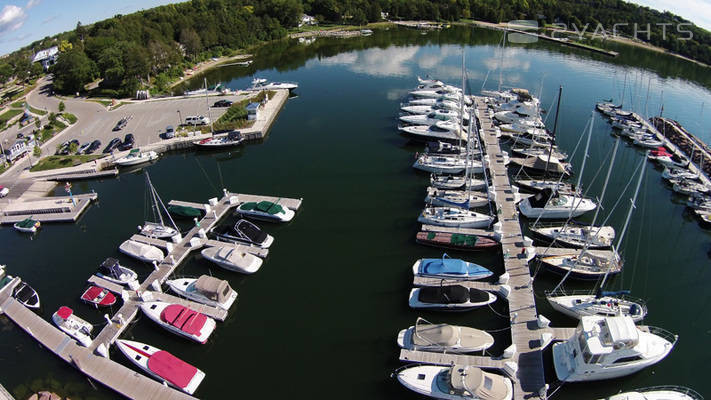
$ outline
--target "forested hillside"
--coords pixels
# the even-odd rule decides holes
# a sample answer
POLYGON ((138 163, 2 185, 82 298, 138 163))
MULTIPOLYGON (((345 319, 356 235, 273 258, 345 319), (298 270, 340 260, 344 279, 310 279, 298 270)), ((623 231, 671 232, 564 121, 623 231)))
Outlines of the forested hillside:
POLYGON ((587 29, 591 33, 599 22, 609 31, 615 23, 630 23, 618 30, 633 35, 633 24, 652 25, 650 43, 711 65, 711 33, 694 26, 683 27, 693 33, 693 40, 676 40, 689 35, 679 33, 674 26, 666 26, 666 41, 662 36, 662 27, 655 24, 687 22, 673 14, 660 12, 618 0, 368 0, 193 0, 188 2, 163 6, 127 15, 121 15, 86 26, 78 24, 75 30, 38 41, 10 55, 0 63, 0 80, 16 75, 21 79, 39 72, 28 61, 34 51, 60 44, 60 56, 52 71, 55 75, 55 90, 61 93, 72 93, 83 90, 85 84, 101 78, 101 84, 95 93, 110 96, 132 96, 136 90, 149 84, 158 90, 164 90, 169 82, 182 74, 183 70, 198 61, 211 57, 226 55, 260 42, 286 37, 287 29, 297 27, 302 12, 315 16, 321 22, 358 25, 381 20, 381 12, 387 13, 389 19, 457 21, 464 18, 495 22, 503 22, 514 19, 536 19, 541 24, 562 23, 582 29, 585 24, 590 24, 587 29))

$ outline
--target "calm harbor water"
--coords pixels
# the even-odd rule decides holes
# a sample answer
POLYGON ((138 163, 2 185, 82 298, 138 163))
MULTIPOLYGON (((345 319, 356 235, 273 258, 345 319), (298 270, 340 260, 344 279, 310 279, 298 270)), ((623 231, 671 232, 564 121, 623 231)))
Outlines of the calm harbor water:
MULTIPOLYGON (((196 395, 207 400, 230 394, 242 398, 282 398, 289 397, 369 399, 417 398, 388 376, 399 365, 396 333, 418 317, 498 331, 507 327, 507 304, 499 300, 490 308, 460 314, 418 313, 407 308, 412 263, 419 257, 438 257, 442 252, 414 244, 417 215, 422 208, 428 177, 411 169, 415 152, 422 149, 396 134, 396 117, 401 99, 416 83, 416 76, 429 74, 453 84, 461 82, 461 51, 466 53, 469 86, 475 90, 497 87, 500 63, 500 32, 454 28, 421 36, 420 31, 397 29, 378 31, 371 37, 345 40, 319 39, 308 46, 289 40, 260 48, 251 67, 223 67, 207 73, 208 83, 221 81, 233 88, 246 88, 254 75, 272 80, 291 80, 299 82, 298 96, 289 100, 265 142, 224 153, 173 152, 147 168, 162 199, 202 201, 220 194, 222 186, 236 192, 304 197, 303 208, 288 225, 260 224, 276 238, 271 254, 258 274, 247 277, 221 270, 195 255, 175 273, 181 277, 209 273, 228 280, 239 293, 238 302, 207 344, 201 346, 171 335, 145 318, 138 318, 124 336, 158 346, 201 368, 208 375, 196 395)), ((671 355, 655 366, 625 378, 589 384, 566 384, 552 397, 562 399, 595 399, 633 388, 678 383, 711 394, 711 383, 705 378, 706 348, 711 334, 709 252, 711 248, 711 231, 703 230, 661 180, 661 171, 645 162, 646 175, 627 236, 621 246, 626 262, 623 274, 611 280, 610 287, 631 289, 633 295, 647 300, 650 312, 645 324, 662 327, 681 336, 671 355)), ((572 152, 598 100, 613 98, 646 115, 657 114, 664 103, 664 115, 676 119, 707 142, 711 141, 711 94, 703 85, 711 85, 707 70, 669 57, 639 49, 624 49, 623 56, 613 59, 544 42, 523 47, 509 46, 503 53, 502 85, 528 88, 541 96, 543 106, 550 109, 560 84, 564 87, 558 133, 560 148, 572 152)), ((108 180, 76 183, 75 192, 97 191, 100 200, 76 224, 48 225, 32 239, 7 228, 0 229, 2 259, 11 274, 20 275, 39 292, 43 306, 40 314, 48 320, 58 307, 66 304, 101 330, 102 313, 78 301, 86 280, 105 257, 117 257, 145 278, 152 268, 119 255, 117 245, 134 233, 146 214, 144 175, 139 171, 108 180)), ((76 399, 113 398, 117 395, 99 385, 95 391, 85 377, 41 347, 7 319, 0 316, 2 383, 20 399, 30 389, 50 388, 76 399)), ((620 230, 632 194, 623 192, 644 152, 623 142, 620 147, 602 213, 620 230), (617 208, 612 207, 620 196, 626 197, 617 208)), ((615 142, 609 125, 596 114, 588 165, 581 179, 592 195, 600 195, 604 171, 592 181, 615 142)), ((559 278, 541 270, 535 281, 538 309, 558 326, 573 326, 576 322, 551 310, 542 293, 556 284, 559 278)), ((503 272, 500 255, 450 253, 503 272)), ((495 355, 508 346, 505 331, 496 334, 495 355)), ((557 388, 549 350, 545 354, 548 381, 557 388)), ((112 350, 111 357, 129 366, 120 352, 112 350)), ((572 160, 577 169, 582 159, 581 150, 572 160)))

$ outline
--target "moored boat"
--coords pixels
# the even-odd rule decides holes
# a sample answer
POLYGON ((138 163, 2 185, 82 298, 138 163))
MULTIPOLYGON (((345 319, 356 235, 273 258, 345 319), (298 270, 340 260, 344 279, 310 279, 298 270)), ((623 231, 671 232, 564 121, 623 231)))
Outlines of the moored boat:
POLYGON ((215 320, 203 314, 182 305, 156 301, 143 302, 140 306, 141 310, 152 320, 162 327, 178 335, 202 344, 206 343, 216 326, 215 320))
POLYGON ((233 246, 217 246, 215 247, 207 247, 201 251, 202 256, 221 267, 229 270, 248 274, 256 273, 260 268, 263 262, 263 260, 255 255, 238 250, 233 246))
POLYGON ((40 221, 29 218, 24 219, 24 220, 17 222, 13 225, 14 229, 15 229, 21 232, 28 233, 36 233, 41 226, 40 221))
POLYGON ((495 218, 491 216, 456 207, 426 207, 417 219, 419 223, 432 225, 452 227, 483 228, 490 226, 495 218))
POLYGON ((116 298, 109 290, 92 285, 84 291, 84 292, 81 296, 81 300, 88 303, 93 305, 98 308, 99 306, 104 307, 110 306, 116 303, 116 298))
POLYGON ((152 161, 158 159, 159 155, 155 151, 151 151, 143 152, 139 149, 132 149, 129 154, 125 156, 115 160, 113 163, 120 166, 130 166, 144 163, 152 161))
POLYGON ((88 347, 92 341, 90 335, 93 328, 93 325, 75 315, 74 314, 72 309, 62 305, 52 316, 53 322, 64 332, 78 341, 83 346, 88 347))
POLYGON ((411 290, 409 297, 409 307, 416 309, 423 309, 447 311, 466 311, 492 303, 496 300, 496 296, 489 292, 473 288, 469 288, 459 285, 441 285, 443 286, 415 288, 411 290))
POLYGON ((397 371, 397 379, 405 387, 419 394, 438 399, 452 400, 456 399, 469 400, 511 400, 513 395, 513 386, 511 380, 503 376, 486 372, 474 366, 456 365, 449 366, 419 365, 409 367, 397 371))
POLYGON ((217 226, 211 229, 211 231, 216 237, 220 241, 232 243, 242 243, 250 245, 254 245, 265 249, 270 247, 274 240, 273 236, 269 235, 254 224, 244 219, 240 219, 232 227, 228 226, 217 226))
POLYGON ((679 386, 655 386, 651 387, 638 389, 628 392, 620 393, 600 400, 704 400, 703 396, 690 388, 679 386))
POLYGON ((500 247, 500 244, 498 241, 491 237, 477 235, 442 232, 423 232, 417 232, 416 239, 417 243, 431 246, 464 251, 486 250, 500 247))
POLYGON ((433 324, 422 318, 418 318, 415 325, 399 331, 397 341, 399 347, 410 350, 421 351, 456 353, 468 353, 482 351, 491 347, 494 343, 494 338, 488 333, 484 331, 468 327, 444 324, 433 324))
POLYGON ((137 280, 137 276, 136 272, 119 264, 119 261, 113 258, 107 258, 99 267, 95 275, 111 282, 123 285, 129 284, 129 282, 137 280))
POLYGON ((641 321, 647 314, 647 307, 643 301, 622 294, 605 292, 600 289, 595 294, 587 293, 557 294, 547 293, 546 297, 552 308, 560 312, 573 318, 580 319, 584 316, 607 316, 611 317, 621 315, 630 317, 636 322, 641 321))
POLYGON ((40 300, 38 295, 36 291, 30 285, 23 281, 21 281, 13 290, 12 295, 15 299, 26 307, 33 309, 39 309, 40 305, 40 300))
POLYGON ((221 280, 207 275, 203 275, 198 278, 185 278, 169 280, 166 283, 172 291, 181 296, 203 304, 228 310, 237 298, 237 292, 232 289, 226 280, 221 280))
POLYGON ((240 204, 235 213, 250 218, 274 222, 288 222, 292 220, 295 214, 293 210, 273 202, 267 201, 262 201, 258 202, 247 202, 240 204))
POLYGON ((494 274, 490 270, 480 265, 459 259, 452 259, 446 253, 440 258, 423 258, 416 261, 412 266, 413 276, 430 277, 463 281, 484 279, 494 274))
POLYGON ((236 146, 241 144, 244 140, 240 132, 230 132, 225 136, 219 137, 215 137, 215 136, 197 141, 192 143, 200 148, 215 148, 236 146))
POLYGON ((119 247, 119 250, 123 253, 139 260, 150 263, 154 261, 158 262, 162 261, 165 256, 162 250, 154 246, 132 240, 125 240, 119 247))
POLYGON ((170 205, 166 208, 168 212, 174 215, 187 218, 194 218, 201 217, 204 211, 200 209, 194 207, 177 205, 170 205))

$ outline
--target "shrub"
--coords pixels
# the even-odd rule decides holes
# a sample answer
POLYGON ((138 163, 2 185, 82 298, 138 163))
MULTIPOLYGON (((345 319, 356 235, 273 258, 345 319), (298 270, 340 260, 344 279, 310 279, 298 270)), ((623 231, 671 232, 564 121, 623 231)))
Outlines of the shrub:
POLYGON ((61 100, 58 106, 59 111, 60 113, 65 111, 66 107, 65 108, 65 103, 62 101, 61 100))

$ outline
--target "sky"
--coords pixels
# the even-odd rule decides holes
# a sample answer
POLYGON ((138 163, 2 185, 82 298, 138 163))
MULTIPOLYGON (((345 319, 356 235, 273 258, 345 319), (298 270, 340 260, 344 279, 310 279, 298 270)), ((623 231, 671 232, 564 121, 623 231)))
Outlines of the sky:
MULTIPOLYGON (((147 9, 162 5, 182 1, 179 0, 19 0, 0 0, 0 54, 7 54, 42 38, 73 29, 80 20, 85 25, 111 17, 117 14, 128 14, 143 9, 147 9)), ((651 7, 662 11, 668 10, 685 18, 706 29, 711 31, 711 0, 633 0, 634 3, 651 7)))

